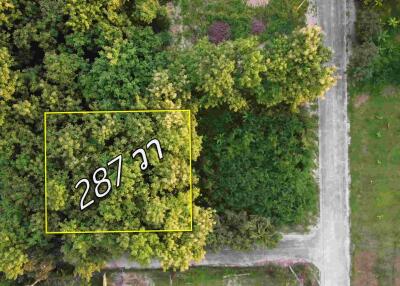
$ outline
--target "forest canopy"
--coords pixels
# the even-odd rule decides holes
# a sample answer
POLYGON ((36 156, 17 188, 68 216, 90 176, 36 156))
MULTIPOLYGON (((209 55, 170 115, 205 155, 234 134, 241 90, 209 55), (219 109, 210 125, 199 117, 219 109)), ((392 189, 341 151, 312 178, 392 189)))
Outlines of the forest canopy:
MULTIPOLYGON (((0 0, 0 133, 0 279, 10 285, 32 283, 46 279, 49 273, 62 271, 68 265, 76 275, 88 280, 110 260, 124 255, 143 264, 159 258, 164 269, 186 270, 192 260, 203 259, 207 246, 214 247, 229 246, 237 248, 249 248, 256 244, 272 247, 281 239, 277 229, 283 225, 306 224, 316 210, 317 192, 312 173, 316 144, 314 120, 303 107, 321 97, 335 81, 334 68, 326 65, 332 54, 323 45, 321 30, 317 27, 303 27, 296 25, 266 41, 264 35, 233 38, 216 44, 203 37, 185 48, 175 45, 170 30, 171 19, 164 1, 151 0, 129 1, 81 0, 0 0), (144 178, 137 164, 131 168, 125 183, 133 188, 124 190, 125 202, 119 202, 112 195, 86 216, 97 215, 100 219, 87 220, 83 224, 94 223, 99 229, 127 221, 139 228, 177 222, 183 215, 174 204, 187 198, 182 170, 187 169, 187 136, 192 138, 193 182, 193 232, 46 235, 44 231, 44 178, 43 113, 49 111, 134 110, 138 109, 188 109, 192 111, 191 134, 182 135, 181 129, 169 129, 165 126, 182 126, 181 118, 166 118, 163 125, 152 119, 140 117, 128 120, 109 117, 64 120, 54 117, 52 136, 55 140, 49 146, 51 176, 48 190, 57 196, 50 201, 57 215, 50 218, 53 226, 66 229, 80 225, 66 216, 76 205, 73 184, 76 180, 65 168, 82 173, 86 154, 91 157, 93 168, 105 163, 105 157, 97 152, 123 151, 143 145, 151 132, 166 142, 166 166, 151 172, 150 178, 144 178), (178 201, 168 201, 159 195, 173 191, 178 201), (156 204, 140 203, 151 197, 156 204), (135 199, 137 208, 129 209, 135 199), (90 142, 88 134, 95 138, 90 142)), ((148 158, 157 163, 155 150, 148 158)))

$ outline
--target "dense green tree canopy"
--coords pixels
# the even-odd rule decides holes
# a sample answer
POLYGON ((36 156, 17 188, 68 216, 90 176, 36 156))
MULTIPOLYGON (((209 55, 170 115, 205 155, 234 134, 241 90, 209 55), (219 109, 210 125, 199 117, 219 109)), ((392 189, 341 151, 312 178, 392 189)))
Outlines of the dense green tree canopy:
POLYGON ((282 35, 265 44, 260 43, 256 37, 229 41, 216 46, 205 40, 200 41, 191 49, 180 56, 180 63, 185 67, 194 91, 202 106, 206 108, 218 106, 224 104, 234 111, 242 109, 249 109, 249 104, 255 101, 259 104, 268 107, 272 107, 282 103, 290 106, 295 110, 304 103, 311 102, 320 97, 335 83, 334 68, 323 65, 330 59, 331 53, 327 48, 323 46, 321 30, 317 27, 310 27, 297 30, 290 36, 282 35))
POLYGON ((290 116, 286 110, 281 110, 277 113, 263 113, 259 115, 247 114, 243 116, 233 116, 226 112, 216 111, 211 115, 207 119, 214 128, 205 131, 207 138, 204 148, 205 153, 201 162, 201 176, 208 203, 221 212, 228 210, 237 211, 245 210, 252 215, 257 215, 272 219, 273 225, 304 223, 309 211, 315 211, 316 205, 316 186, 312 176, 314 165, 316 137, 314 133, 313 121, 303 114, 290 116))
POLYGON ((316 99, 334 82, 333 69, 325 65, 331 55, 323 45, 319 28, 304 28, 286 36, 280 35, 265 43, 256 37, 243 38, 215 45, 203 39, 184 51, 170 45, 165 7, 156 0, 125 1, 85 0, 5 0, 0 2, 0 134, 0 275, 0 279, 23 285, 46 278, 50 270, 60 270, 65 263, 72 266, 75 274, 88 279, 110 259, 126 254, 133 260, 146 264, 152 258, 159 259, 165 269, 187 269, 191 260, 199 260, 204 256, 207 239, 212 247, 218 244, 250 248, 255 242, 271 247, 280 239, 275 227, 285 224, 303 222, 307 211, 313 211, 316 194, 311 175, 314 135, 303 114, 302 105, 316 99), (168 233, 44 235, 44 176, 43 111, 128 110, 134 109, 192 109, 191 133, 185 132, 186 120, 177 115, 133 117, 94 116, 84 117, 49 115, 48 130, 48 158, 49 226, 57 230, 88 229, 105 229, 122 225, 126 228, 173 228, 181 224, 187 215, 188 137, 192 138, 192 160, 198 162, 193 170, 193 231, 168 233), (118 196, 110 196, 80 216, 77 209, 80 193, 73 188, 79 176, 88 176, 120 152, 127 158, 133 149, 144 146, 151 136, 157 136, 165 150, 165 158, 158 163, 157 154, 153 149, 149 155, 152 166, 145 175, 137 163, 125 164, 124 186, 118 196), (247 239, 236 240, 246 232, 251 232, 247 239), (209 237, 216 219, 215 233, 209 237))

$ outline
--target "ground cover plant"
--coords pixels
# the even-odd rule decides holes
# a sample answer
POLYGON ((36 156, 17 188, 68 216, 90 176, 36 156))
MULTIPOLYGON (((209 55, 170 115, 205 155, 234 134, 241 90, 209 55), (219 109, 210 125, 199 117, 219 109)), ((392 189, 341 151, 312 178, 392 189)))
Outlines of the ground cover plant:
POLYGON ((399 38, 400 20, 400 9, 398 1, 384 1, 381 5, 379 1, 359 1, 358 5, 356 27, 356 40, 353 47, 352 58, 350 59, 349 72, 352 86, 359 90, 365 88, 366 92, 372 85, 399 84, 400 50, 399 38))
MULTIPOLYGON (((160 270, 128 270, 124 271, 112 270, 96 273, 91 281, 91 285, 96 286, 102 286, 105 279, 108 285, 120 284, 141 285, 151 284, 163 286, 172 285, 177 286, 190 284, 195 286, 210 285, 225 285, 229 284, 240 285, 246 284, 253 285, 278 286, 293 286, 298 285, 300 279, 305 286, 310 286, 317 285, 319 276, 318 269, 312 265, 308 264, 296 264, 289 267, 274 265, 270 265, 257 267, 235 268, 194 267, 184 272, 164 272, 160 270)), ((46 286, 59 286, 63 285, 76 286, 81 285, 82 281, 79 278, 70 276, 63 276, 61 277, 51 277, 41 285, 46 286)))
POLYGON ((193 41, 203 37, 207 34, 209 26, 215 22, 222 21, 229 25, 231 30, 231 38, 234 39, 245 37, 254 32, 252 30, 253 22, 256 21, 260 23, 259 25, 265 25, 265 29, 260 33, 256 33, 264 40, 269 40, 276 34, 288 33, 292 31, 296 28, 304 25, 305 15, 308 5, 308 1, 286 0, 280 0, 260 1, 266 4, 255 7, 252 7, 247 3, 252 1, 234 0, 214 0, 210 1, 192 0, 182 0, 173 2, 180 5, 182 17, 181 22, 185 27, 184 33, 186 37, 193 41))
POLYGON ((398 86, 400 82, 399 72, 400 60, 399 22, 400 10, 399 1, 359 1, 358 6, 356 29, 356 39, 349 68, 350 82, 350 111, 352 144, 350 150, 352 182, 351 187, 351 207, 352 211, 351 222, 351 233, 354 246, 353 253, 353 271, 352 280, 355 285, 397 285, 400 280, 399 274, 400 257, 398 252, 399 234, 397 227, 399 214, 397 207, 400 201, 397 190, 399 182, 396 169, 398 165, 398 131, 396 127, 399 123, 398 105, 400 101, 398 86))
MULTIPOLYGON (((251 285, 280 286, 297 286, 299 282, 295 276, 288 267, 272 265, 267 266, 246 268, 217 268, 201 267, 191 268, 188 272, 171 273, 167 273, 159 271, 134 271, 123 274, 119 272, 107 272, 108 281, 113 282, 121 281, 121 276, 123 276, 125 281, 132 281, 138 284, 143 281, 151 281, 156 285, 165 286, 170 285, 170 278, 172 278, 172 285, 186 285, 188 284, 196 286, 207 285, 225 285, 229 284, 240 285, 246 284, 251 285)), ((296 273, 297 277, 303 281, 303 285, 308 286, 317 285, 318 270, 311 265, 305 264, 297 264, 292 266, 292 270, 296 273)), ((95 285, 101 285, 100 283, 95 285)))
MULTIPOLYGON (((161 260, 164 270, 186 270, 192 260, 199 260, 204 256, 206 245, 217 248, 225 245, 238 248, 250 248, 257 244, 272 247, 281 239, 276 228, 292 224, 307 224, 316 209, 317 192, 313 178, 315 151, 314 119, 309 116, 304 106, 320 97, 335 82, 334 69, 326 65, 332 55, 323 45, 322 33, 318 27, 299 27, 301 19, 293 25, 289 16, 286 31, 277 33, 266 42, 262 36, 235 37, 235 26, 231 30, 234 36, 217 44, 210 42, 205 34, 184 50, 172 44, 167 7, 155 0, 125 1, 46 0, 42 1, 5 0, 0 7, 0 90, 1 100, 0 131, 2 135, 0 142, 0 279, 4 285, 27 285, 45 280, 50 273, 69 271, 88 281, 108 260, 123 255, 146 265, 153 258, 161 260), (193 231, 166 233, 44 235, 43 111, 132 110, 136 109, 190 109, 193 170, 193 231), (235 184, 220 179, 228 174, 236 178, 235 184), (237 201, 244 197, 249 198, 237 206, 237 201), (229 199, 224 202, 219 198, 225 194, 229 199)), ((165 119, 163 124, 157 124, 157 120, 138 118, 133 122, 116 118, 100 117, 96 119, 54 120, 49 135, 53 138, 49 148, 51 175, 48 191, 58 195, 52 202, 56 216, 50 217, 52 226, 67 229, 80 225, 68 216, 78 203, 73 186, 74 170, 82 172, 86 154, 90 154, 92 170, 107 162, 109 152, 128 148, 132 142, 141 146, 146 143, 144 134, 162 135, 169 167, 151 171, 154 176, 143 176, 138 164, 130 169, 129 184, 142 193, 136 209, 129 208, 132 194, 124 191, 126 202, 120 202, 114 198, 90 211, 97 228, 124 223, 124 218, 136 227, 145 228, 179 220, 184 215, 163 200, 159 193, 169 190, 176 195, 184 188, 180 170, 189 164, 180 152, 186 150, 188 133, 183 136, 179 131, 167 132, 171 126, 180 125, 181 119, 172 117, 165 119), (149 209, 148 196, 159 202, 156 207, 149 209), (134 212, 139 213, 140 220, 131 219, 134 212), (117 205, 124 205, 126 211, 122 211, 117 205)), ((277 1, 271 1, 269 13, 279 13, 277 1)), ((155 150, 149 156, 152 162, 158 162, 155 150)), ((246 6, 248 13, 264 11, 246 6)))

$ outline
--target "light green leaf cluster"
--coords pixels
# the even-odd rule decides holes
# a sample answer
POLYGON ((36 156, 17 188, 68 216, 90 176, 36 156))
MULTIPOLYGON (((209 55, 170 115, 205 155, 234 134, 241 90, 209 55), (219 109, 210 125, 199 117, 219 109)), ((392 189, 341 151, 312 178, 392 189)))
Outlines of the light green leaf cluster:
POLYGON ((320 97, 335 83, 334 68, 325 65, 331 54, 329 50, 323 46, 321 30, 317 27, 299 29, 289 36, 283 35, 273 39, 271 43, 262 44, 254 37, 232 41, 228 41, 216 46, 206 40, 199 41, 193 48, 178 56, 178 63, 185 67, 192 89, 192 97, 196 98, 201 107, 210 108, 225 105, 233 111, 248 110, 252 107, 248 105, 255 100, 260 104, 268 108, 281 104, 290 105, 294 111, 304 103, 313 101, 320 97))
POLYGON ((136 8, 135 13, 138 20, 148 24, 150 23, 156 18, 158 10, 160 9, 160 5, 158 1, 159 0, 136 0, 135 3, 136 8))
POLYGON ((0 48, 0 98, 3 100, 10 100, 15 90, 16 80, 17 82, 17 77, 16 73, 11 70, 12 63, 12 59, 7 49, 3 47, 4 48, 0 48))
POLYGON ((334 74, 336 68, 324 65, 330 58, 331 52, 323 46, 321 29, 318 26, 299 29, 289 36, 283 36, 273 40, 272 44, 266 48, 266 92, 258 95, 257 98, 258 102, 267 106, 272 106, 281 103, 285 103, 291 106, 294 111, 304 103, 311 102, 324 95, 325 93, 336 81, 334 74))
POLYGON ((107 1, 101 1, 95 0, 97 1, 77 0, 67 0, 64 10, 65 14, 69 16, 69 20, 66 23, 66 25, 75 31, 85 31, 89 29, 93 24, 95 22, 100 20, 102 15, 101 14, 107 1))
POLYGON ((17 234, 6 230, 5 228, 0 231, 0 251, 2 255, 0 257, 0 271, 5 272, 7 279, 16 279, 20 275, 24 273, 24 266, 28 263, 29 259, 25 252, 24 252, 27 248, 20 244, 24 243, 17 236, 17 234), (18 241, 20 245, 16 245, 18 241))
POLYGON ((15 8, 14 1, 10 0, 0 0, 0 25, 10 25, 10 17, 15 16, 15 8))

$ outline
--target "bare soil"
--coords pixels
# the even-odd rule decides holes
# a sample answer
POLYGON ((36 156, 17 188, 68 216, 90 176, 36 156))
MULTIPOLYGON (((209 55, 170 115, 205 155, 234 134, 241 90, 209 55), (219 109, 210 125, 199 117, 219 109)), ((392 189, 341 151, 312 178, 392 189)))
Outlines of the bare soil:
POLYGON ((357 286, 378 286, 378 281, 374 273, 374 268, 377 258, 376 253, 368 251, 363 251, 354 256, 354 266, 356 270, 355 274, 354 285, 357 286))
POLYGON ((369 95, 367 94, 362 94, 360 95, 356 98, 354 102, 354 106, 357 108, 361 107, 362 105, 368 101, 369 97, 369 95))

